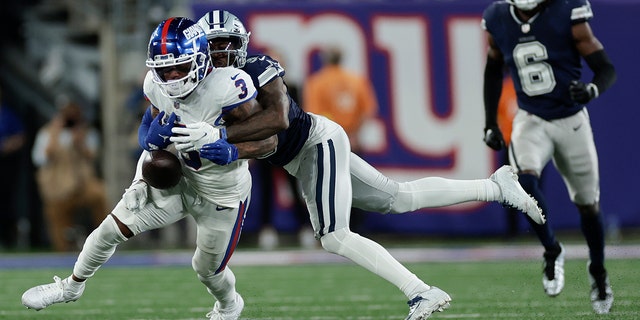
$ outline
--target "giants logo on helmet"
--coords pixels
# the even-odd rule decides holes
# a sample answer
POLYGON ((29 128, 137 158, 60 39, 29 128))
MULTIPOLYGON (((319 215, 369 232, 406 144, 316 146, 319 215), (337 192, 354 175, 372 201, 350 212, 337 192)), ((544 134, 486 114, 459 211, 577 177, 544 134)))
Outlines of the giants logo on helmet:
POLYGON ((193 25, 187 28, 183 31, 183 33, 187 40, 190 40, 196 37, 197 37, 203 33, 202 29, 197 25, 193 25))

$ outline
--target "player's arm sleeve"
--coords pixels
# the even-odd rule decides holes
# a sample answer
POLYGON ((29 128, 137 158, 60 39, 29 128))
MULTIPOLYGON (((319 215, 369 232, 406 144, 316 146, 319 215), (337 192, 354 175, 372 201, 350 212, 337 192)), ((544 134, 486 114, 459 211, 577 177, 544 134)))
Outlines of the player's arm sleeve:
POLYGON ((617 78, 615 68, 613 64, 604 50, 598 50, 584 57, 587 64, 593 72, 594 74, 593 78, 591 82, 597 86, 598 90, 598 94, 600 94, 611 87, 615 82, 617 78))
POLYGON ((138 129, 138 140, 139 144, 143 149, 147 149, 148 147, 146 146, 145 139, 147 135, 150 125, 153 120, 153 117, 152 112, 153 106, 149 106, 145 112, 141 121, 140 125, 138 129))
POLYGON ((488 56, 485 68, 484 75, 483 95, 485 110, 485 128, 497 126, 497 114, 499 102, 502 91, 502 86, 504 74, 503 73, 503 61, 488 56))

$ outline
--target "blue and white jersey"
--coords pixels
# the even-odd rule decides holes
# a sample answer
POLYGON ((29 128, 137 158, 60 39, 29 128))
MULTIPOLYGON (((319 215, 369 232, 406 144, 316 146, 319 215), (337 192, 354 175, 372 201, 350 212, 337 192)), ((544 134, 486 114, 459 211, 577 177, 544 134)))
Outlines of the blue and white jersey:
MULTIPOLYGON (((288 129, 282 131, 277 134, 278 138, 278 142, 277 151, 273 154, 266 158, 270 163, 279 166, 283 166, 290 162, 299 152, 308 138, 311 125, 311 117, 288 95, 289 101, 289 114, 288 112, 289 125, 288 129)), ((279 63, 268 56, 263 55, 248 56, 245 66, 241 69, 249 74, 256 88, 258 88, 258 95, 257 99, 260 100, 260 92, 259 88, 269 83, 278 77, 283 77, 285 73, 284 69, 279 63)))
POLYGON ((503 1, 494 2, 483 13, 482 27, 490 33, 504 57, 505 64, 509 67, 517 94, 519 108, 548 120, 567 117, 580 111, 584 106, 576 103, 569 98, 569 81, 580 79, 582 66, 572 33, 572 26, 589 20, 594 17, 588 0, 556 0, 547 2, 546 7, 525 23, 518 18, 514 7, 503 1))
MULTIPOLYGON (((216 127, 224 126, 222 118, 225 113, 257 96, 257 91, 249 77, 244 71, 231 67, 226 68, 215 68, 201 81, 193 92, 183 99, 170 99, 164 96, 159 85, 153 82, 152 70, 148 72, 144 82, 144 94, 155 107, 161 111, 165 111, 165 120, 172 113, 176 113, 179 123, 185 124, 201 122, 206 122, 216 127)), ((248 160, 241 159, 225 166, 218 165, 206 159, 201 159, 196 151, 186 153, 180 152, 179 157, 182 164, 184 177, 200 196, 212 202, 225 207, 236 208, 241 202, 246 201, 243 197, 251 187, 251 178, 248 169, 248 160)))

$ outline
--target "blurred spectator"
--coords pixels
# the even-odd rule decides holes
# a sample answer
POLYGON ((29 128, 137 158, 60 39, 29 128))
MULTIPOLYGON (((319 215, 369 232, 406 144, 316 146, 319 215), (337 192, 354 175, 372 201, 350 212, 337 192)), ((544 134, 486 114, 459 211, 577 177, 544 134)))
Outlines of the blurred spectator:
MULTIPOLYGON (((336 47, 329 47, 320 53, 322 68, 310 76, 305 84, 303 95, 305 111, 324 116, 339 124, 345 131, 350 141, 352 153, 361 154, 359 136, 360 130, 365 123, 376 115, 378 108, 378 102, 371 81, 363 76, 348 70, 342 66, 342 51, 336 47)), ((351 228, 358 231, 358 227, 364 219, 364 212, 360 209, 352 208, 351 215, 351 228)))
POLYGON ((310 76, 305 84, 303 95, 305 111, 325 116, 342 126, 350 140, 352 152, 357 153, 361 152, 358 137, 359 131, 363 124, 377 113, 378 105, 372 83, 366 78, 350 71, 341 66, 342 53, 338 48, 332 47, 321 52, 322 68, 310 76))
POLYGON ((81 209, 90 209, 91 215, 90 228, 94 228, 100 223, 107 213, 107 201, 103 183, 96 174, 96 157, 99 151, 100 144, 99 135, 96 129, 88 123, 80 106, 72 100, 62 97, 58 103, 59 112, 44 126, 38 132, 32 151, 32 158, 34 163, 38 168, 36 177, 48 226, 49 234, 54 250, 59 251, 67 251, 76 249, 75 243, 84 241, 83 237, 87 232, 80 233, 78 226, 82 225, 81 209))
POLYGON ((0 87, 0 168, 3 168, 0 172, 0 203, 2 203, 0 211, 0 217, 3 221, 0 225, 0 247, 13 248, 17 245, 17 225, 19 217, 17 205, 17 194, 21 171, 16 168, 20 168, 21 152, 25 145, 25 134, 22 120, 18 117, 10 107, 5 104, 2 98, 2 90, 0 87))

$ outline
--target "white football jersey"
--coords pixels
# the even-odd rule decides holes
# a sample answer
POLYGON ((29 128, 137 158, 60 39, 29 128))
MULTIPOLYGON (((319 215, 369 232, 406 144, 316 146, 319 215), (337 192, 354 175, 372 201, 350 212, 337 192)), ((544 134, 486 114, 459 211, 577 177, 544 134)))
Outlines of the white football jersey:
MULTIPOLYGON (((153 82, 152 70, 147 73, 144 83, 144 92, 152 104, 161 111, 165 111, 165 120, 172 113, 176 113, 179 124, 206 122, 218 128, 224 125, 221 115, 256 96, 257 92, 249 75, 244 71, 231 67, 225 68, 216 68, 199 83, 196 89, 185 98, 181 99, 170 99, 162 94, 160 86, 153 82)), ((187 153, 179 152, 178 156, 183 166, 183 173, 188 183, 202 197, 221 206, 236 208, 243 199, 238 198, 251 188, 251 178, 248 168, 248 160, 240 159, 224 166, 220 166, 204 158, 200 158, 197 151, 187 153)))

